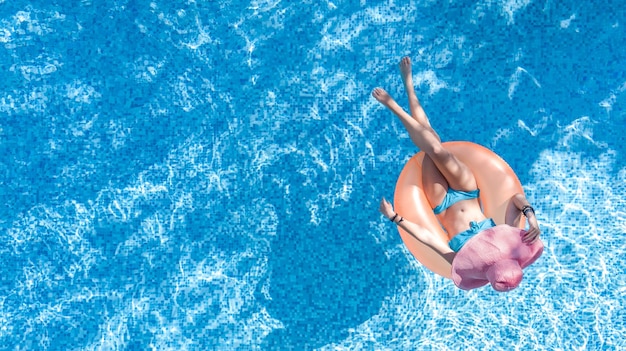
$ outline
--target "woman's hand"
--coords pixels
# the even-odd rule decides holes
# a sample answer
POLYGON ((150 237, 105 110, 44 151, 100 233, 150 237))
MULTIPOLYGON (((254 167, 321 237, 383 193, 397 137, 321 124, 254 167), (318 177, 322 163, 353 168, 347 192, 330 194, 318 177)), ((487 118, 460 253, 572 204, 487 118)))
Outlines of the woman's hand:
MULTIPOLYGON (((528 201, 523 194, 517 192, 512 198, 513 203, 518 211, 523 211, 528 221, 529 225, 529 230, 522 236, 522 241, 530 245, 534 243, 539 237, 541 233, 539 227, 535 214, 534 210, 528 201)), ((519 212, 517 212, 514 217, 517 218, 519 216, 519 212)))
POLYGON ((523 242, 529 244, 529 245, 533 244, 536 240, 538 240, 541 233, 535 216, 534 215, 534 214, 528 218, 529 225, 529 229, 524 235, 522 239, 523 242))
POLYGON ((393 211, 393 206, 383 197, 381 201, 379 210, 386 218, 391 219, 395 214, 394 209, 393 211))

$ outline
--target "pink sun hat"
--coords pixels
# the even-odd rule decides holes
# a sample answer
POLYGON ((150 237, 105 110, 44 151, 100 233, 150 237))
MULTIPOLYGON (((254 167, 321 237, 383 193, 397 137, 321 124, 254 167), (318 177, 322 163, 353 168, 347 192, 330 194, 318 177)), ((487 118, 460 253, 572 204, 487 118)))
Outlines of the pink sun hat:
POLYGON ((503 292, 509 291, 517 287, 521 282, 523 275, 522 269, 528 266, 538 259, 543 251, 544 245, 539 238, 532 244, 521 242, 525 230, 505 225, 499 225, 480 232, 466 242, 456 255, 452 263, 452 279, 459 288, 466 290, 477 288, 490 283, 495 290, 503 292))

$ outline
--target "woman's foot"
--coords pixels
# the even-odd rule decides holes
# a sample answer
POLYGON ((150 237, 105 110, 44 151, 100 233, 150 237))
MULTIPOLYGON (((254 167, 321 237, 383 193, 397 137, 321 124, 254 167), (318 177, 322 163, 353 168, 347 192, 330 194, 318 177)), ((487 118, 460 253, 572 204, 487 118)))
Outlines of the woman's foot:
POLYGON ((372 96, 378 101, 385 106, 395 114, 402 119, 412 119, 412 117, 406 113, 388 93, 384 89, 380 88, 375 88, 372 92, 372 96))
POLYGON ((412 90, 413 85, 412 78, 412 70, 410 57, 406 56, 401 59, 401 61, 399 65, 402 79, 405 85, 405 89, 408 85, 412 90))
POLYGON ((382 104, 391 109, 390 105, 395 102, 393 99, 384 89, 380 88, 375 88, 372 92, 372 96, 378 101, 382 104))

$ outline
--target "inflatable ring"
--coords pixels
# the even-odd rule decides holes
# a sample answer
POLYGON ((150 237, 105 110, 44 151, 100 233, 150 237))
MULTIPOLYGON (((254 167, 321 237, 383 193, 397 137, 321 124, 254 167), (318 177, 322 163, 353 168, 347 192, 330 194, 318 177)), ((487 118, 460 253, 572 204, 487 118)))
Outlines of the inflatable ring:
MULTIPOLYGON (((521 229, 526 222, 521 220, 521 214, 510 200, 517 193, 523 194, 523 189, 519 180, 509 165, 495 153, 484 147, 470 142, 446 142, 442 145, 470 168, 476 179, 484 214, 494 220, 496 224, 507 224, 521 229)), ((438 236, 447 243, 451 238, 444 230, 435 216, 423 190, 422 183, 422 163, 424 156, 424 152, 419 152, 410 159, 403 169, 396 184, 394 200, 396 211, 405 218, 426 228, 438 236)), ((420 263, 433 272, 447 278, 451 278, 451 265, 431 249, 398 227, 402 239, 407 248, 420 263)))

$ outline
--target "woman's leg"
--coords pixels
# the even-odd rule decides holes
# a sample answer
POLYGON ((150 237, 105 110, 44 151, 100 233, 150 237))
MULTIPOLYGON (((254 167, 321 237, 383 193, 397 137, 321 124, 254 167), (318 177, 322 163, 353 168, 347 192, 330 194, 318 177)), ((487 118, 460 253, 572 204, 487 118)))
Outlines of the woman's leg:
POLYGON ((412 70, 410 58, 407 56, 403 57, 399 65, 404 86, 408 96, 410 110, 412 117, 418 121, 421 125, 425 127, 440 140, 441 140, 439 136, 431 126, 425 112, 422 107, 416 95, 414 88, 412 77, 412 70))
MULTIPOLYGON (((461 162, 452 154, 445 149, 443 147, 438 136, 430 131, 430 128, 423 125, 403 110, 391 96, 386 91, 381 88, 377 88, 371 93, 375 98, 397 115, 408 132, 414 144, 428 156, 433 162, 437 169, 443 176, 447 182, 449 187, 458 190, 468 191, 475 190, 477 186, 473 174, 466 165, 461 162)), ((427 119, 425 113, 423 116, 427 119)))

